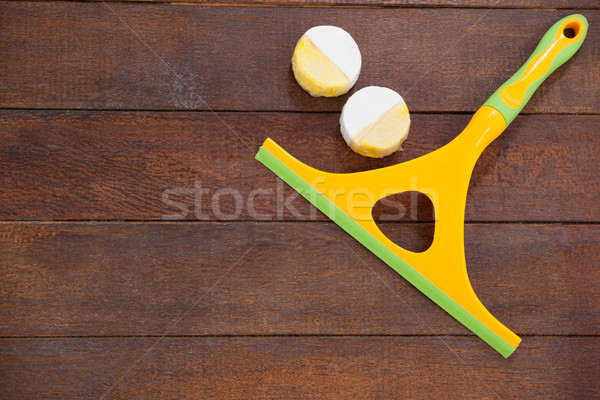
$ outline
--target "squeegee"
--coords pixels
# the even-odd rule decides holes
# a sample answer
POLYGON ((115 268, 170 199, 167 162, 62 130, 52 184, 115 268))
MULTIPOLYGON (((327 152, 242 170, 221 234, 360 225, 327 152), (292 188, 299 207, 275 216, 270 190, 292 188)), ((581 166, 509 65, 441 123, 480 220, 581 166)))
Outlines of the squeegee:
POLYGON ((353 173, 338 174, 320 171, 301 162, 289 154, 268 137, 258 152, 256 158, 352 236, 432 300, 505 357, 513 353, 522 340, 496 319, 484 306, 475 294, 468 278, 464 250, 464 217, 468 187, 475 163, 485 148, 502 133, 524 107, 540 84, 555 70, 573 56, 584 41, 588 27, 586 17, 576 14, 561 19, 548 30, 527 62, 479 108, 463 131, 448 144, 421 157, 383 168, 353 173), (433 242, 425 252, 417 253, 401 248, 386 237, 377 226, 372 215, 372 208, 380 198, 408 190, 418 191, 426 194, 433 204, 435 212, 435 228, 433 242))

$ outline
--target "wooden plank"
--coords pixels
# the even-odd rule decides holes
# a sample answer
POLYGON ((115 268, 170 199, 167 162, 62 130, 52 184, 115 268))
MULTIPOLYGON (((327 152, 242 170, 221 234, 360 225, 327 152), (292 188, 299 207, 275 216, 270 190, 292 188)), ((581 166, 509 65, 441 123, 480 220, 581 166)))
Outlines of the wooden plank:
MULTIPOLYGON (((345 28, 355 37, 363 55, 363 71, 355 88, 371 85, 387 86, 400 91, 412 111, 473 111, 526 60, 544 33, 553 23, 574 10, 363 8, 192 7, 163 4, 92 3, 4 2, 0 4, 0 21, 3 31, 0 41, 0 70, 3 76, 0 88, 0 108, 19 108, 198 110, 272 110, 339 111, 347 97, 332 99, 314 99, 299 88, 292 75, 290 61, 294 45, 305 30, 314 25, 333 24, 345 28)), ((600 67, 597 58, 600 30, 591 29, 585 43, 575 58, 548 80, 526 109, 527 113, 600 113, 599 81, 600 67)), ((585 11, 591 27, 600 24, 600 11, 585 11)))
MULTIPOLYGON (((469 332, 333 223, 5 223, 0 225, 0 276, 0 336, 127 335, 304 334, 465 334, 469 332)), ((600 334, 598 286, 600 282, 599 259, 600 225, 468 224, 466 228, 466 257, 473 288, 482 301, 497 318, 519 334, 600 334)), ((391 239, 411 248, 426 243, 421 224, 389 223, 384 225, 391 239)))
POLYGON ((600 397, 599 374, 600 339, 596 337, 567 338, 559 337, 528 337, 509 360, 504 359, 473 337, 269 337, 237 338, 210 337, 206 338, 164 338, 108 339, 28 340, 22 339, 0 340, 0 382, 4 389, 0 397, 25 399, 54 398, 162 398, 185 399, 211 398, 228 399, 354 399, 361 398, 378 399, 403 398, 435 399, 439 398, 482 399, 512 398, 577 399, 594 399, 600 397))
MULTIPOLYGON (((423 7, 427 8, 442 7, 488 7, 497 9, 508 8, 553 8, 598 9, 600 5, 594 0, 506 0, 502 1, 494 0, 187 0, 183 1, 170 1, 166 3, 173 4, 216 6, 228 5, 237 6, 291 6, 348 7, 354 6, 361 7, 369 6, 376 7, 423 7)), ((165 3, 164 0, 104 0, 109 2, 156 2, 165 3)), ((103 0, 79 0, 93 2, 103 0)))
MULTIPOLYGON (((342 140, 336 114, 260 113, 188 113, 124 112, 0 111, 0 140, 3 144, 0 148, 0 218, 16 220, 115 219, 216 219, 327 220, 321 214, 253 158, 264 138, 272 137, 293 155, 314 167, 335 172, 354 172, 393 164, 425 154, 449 142, 468 122, 470 115, 414 115, 409 138, 404 145, 405 150, 382 160, 367 159, 352 152, 342 140)), ((600 202, 598 196, 600 162, 597 135, 600 116, 526 116, 518 118, 504 134, 485 151, 474 170, 465 217, 472 221, 600 221, 600 202)), ((390 220, 431 220, 431 210, 422 199, 407 196, 378 210, 375 217, 390 220)))

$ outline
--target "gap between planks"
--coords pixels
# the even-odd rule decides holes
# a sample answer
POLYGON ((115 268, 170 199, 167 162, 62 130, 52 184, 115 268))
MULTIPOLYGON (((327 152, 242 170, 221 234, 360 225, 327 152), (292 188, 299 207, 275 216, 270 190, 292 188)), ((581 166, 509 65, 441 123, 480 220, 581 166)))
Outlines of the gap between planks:
MULTIPOLYGON (((478 337, 474 334, 429 334, 426 333, 422 334, 187 334, 175 335, 171 334, 167 335, 154 334, 144 335, 57 335, 31 335, 0 336, 0 340, 12 340, 16 339, 33 340, 86 339, 154 339, 158 338, 163 339, 194 338, 291 338, 298 337, 307 338, 311 337, 316 338, 371 338, 418 337, 433 337, 437 338, 452 337, 478 337)), ((519 337, 540 337, 571 338, 595 338, 600 337, 600 334, 526 334, 515 332, 519 337)))
MULTIPOLYGON (((233 220, 153 220, 133 219, 129 220, 125 219, 100 219, 96 220, 90 219, 66 219, 64 220, 0 220, 0 225, 21 224, 44 224, 48 225, 55 224, 151 224, 186 224, 219 223, 223 224, 236 223, 254 223, 259 224, 292 223, 300 224, 303 223, 322 223, 333 224, 333 221, 327 220, 256 220, 249 219, 233 220)), ((542 220, 520 221, 485 221, 469 220, 464 222, 465 225, 599 225, 600 221, 546 221, 542 220)), ((385 221, 375 221, 379 223, 390 224, 433 224, 435 221, 393 221, 387 220, 385 221)))
MULTIPOLYGON (((219 113, 243 113, 248 114, 257 113, 298 114, 339 114, 342 110, 322 110, 324 111, 313 110, 259 109, 261 110, 228 109, 217 109, 213 110, 197 109, 134 109, 128 108, 118 109, 86 108, 36 108, 0 107, 0 112, 4 111, 27 112, 75 112, 122 113, 204 113, 210 114, 219 113)), ((535 113, 521 112, 518 117, 527 116, 569 116, 590 117, 599 116, 600 113, 570 113, 566 112, 558 113, 535 113)), ((473 115, 476 110, 469 111, 410 111, 410 115, 473 115)))

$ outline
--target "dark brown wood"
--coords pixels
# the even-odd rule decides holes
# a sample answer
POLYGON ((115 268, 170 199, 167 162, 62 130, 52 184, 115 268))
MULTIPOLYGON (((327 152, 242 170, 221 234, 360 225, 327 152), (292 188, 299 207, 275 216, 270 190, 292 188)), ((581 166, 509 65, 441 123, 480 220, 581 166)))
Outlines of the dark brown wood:
POLYGON ((230 5, 241 6, 257 6, 261 5, 276 6, 315 6, 348 7, 352 6, 363 7, 367 6, 378 7, 468 7, 488 7, 496 9, 507 8, 559 8, 596 9, 600 8, 596 0, 591 0, 469 0, 194 0, 172 1, 167 2, 162 0, 76 0, 93 2, 97 1, 118 2, 153 2, 168 3, 176 5, 191 5, 214 6, 230 5))
MULTIPOLYGON (((467 330, 333 223, 8 223, 0 224, 0 294, 0 336, 55 335, 115 335, 312 334, 469 334, 467 330)), ((467 224, 466 229, 466 256, 470 279, 479 298, 498 319, 519 334, 600 334, 600 305, 598 301, 600 225, 494 224, 467 224)), ((392 240, 414 246, 425 241, 419 224, 388 223, 387 229, 392 240)))
MULTIPOLYGON (((314 167, 335 172, 353 172, 389 165, 425 154, 449 142, 468 122, 470 115, 413 115, 410 135, 404 146, 405 150, 383 160, 366 159, 353 153, 340 136, 337 114, 259 113, 167 113, 24 111, 1 111, 0 116, 0 199, 0 218, 13 220, 92 219, 220 219, 323 220, 327 219, 253 158, 264 138, 271 137, 296 157, 314 167)), ((466 218, 471 221, 600 221, 600 202, 598 196, 600 166, 598 132, 600 116, 524 116, 517 119, 502 136, 485 151, 475 168, 468 199, 466 218)), ((411 196, 405 196, 404 201, 378 208, 377 219, 431 220, 431 213, 423 199, 409 203, 411 196)))
MULTIPOLYGON (((596 0, 387 0, 247 0, 187 1, 177 4, 118 2, 0 2, 0 134, 0 271, 0 399, 132 398, 393 399, 397 398, 524 399, 600 399, 600 300, 600 233, 599 82, 600 6, 596 0), (462 129, 475 109, 524 62, 550 24, 573 11, 581 9, 592 27, 580 52, 542 86, 524 112, 516 121, 483 155, 474 171, 466 212, 466 258, 472 287, 494 316, 524 338, 516 353, 506 360, 467 330, 312 207, 253 158, 267 136, 310 165, 335 172, 361 171, 412 159, 446 144, 462 129), (414 120, 404 151, 384 160, 369 160, 352 153, 342 141, 337 121, 346 97, 314 100, 300 89, 289 70, 292 48, 305 29, 317 24, 335 24, 351 32, 363 53, 363 70, 356 88, 375 85, 394 87, 406 98, 414 120), (162 221, 181 218, 211 221, 162 221)), ((391 239, 412 250, 424 250, 433 237, 432 211, 424 197, 406 195, 376 208, 375 215, 381 226, 391 239)))
POLYGON ((475 337, 307 337, 211 337, 207 338, 167 338, 105 339, 31 340, 22 339, 0 340, 0 383, 4 389, 0 395, 2 399, 75 398, 136 399, 143 398, 190 399, 208 398, 227 399, 253 398, 268 399, 437 399, 441 398, 464 399, 597 399, 600 395, 599 378, 600 338, 527 337, 509 361, 503 359, 475 337))
MULTIPOLYGON (((555 10, 419 8, 338 8, 204 7, 167 4, 4 2, 0 4, 0 70, 3 74, 0 89, 0 107, 24 108, 196 110, 272 110, 339 111, 347 98, 313 99, 300 88, 291 73, 290 60, 295 43, 307 28, 321 23, 342 26, 355 37, 363 56, 363 70, 355 88, 371 85, 387 86, 400 91, 412 111, 474 111, 509 77, 523 64, 547 29, 556 21, 574 10, 555 10)), ((524 110, 528 113, 600 113, 598 46, 600 42, 600 29, 590 29, 586 42, 572 61, 551 76, 524 110)), ((600 10, 585 11, 592 28, 600 23, 600 10)))

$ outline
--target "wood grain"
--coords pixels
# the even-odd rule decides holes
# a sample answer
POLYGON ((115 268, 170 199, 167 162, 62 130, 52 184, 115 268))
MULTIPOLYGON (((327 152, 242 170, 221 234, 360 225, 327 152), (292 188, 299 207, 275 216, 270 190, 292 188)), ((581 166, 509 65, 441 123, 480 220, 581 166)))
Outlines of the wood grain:
MULTIPOLYGON (((3 74, 0 90, 0 107, 15 108, 201 110, 254 110, 339 111, 347 98, 315 99, 300 89, 291 73, 290 58, 295 44, 304 31, 314 25, 331 24, 343 27, 355 37, 363 56, 363 69, 356 88, 372 85, 392 87, 403 95, 411 111, 474 111, 526 60, 542 36, 553 23, 574 10, 366 8, 355 9, 339 8, 206 7, 176 6, 167 4, 2 2, 0 6, 0 20, 3 30, 0 40, 0 70, 3 74)), ((598 50, 600 42, 600 30, 592 28, 575 58, 551 76, 525 109, 525 113, 577 113, 596 114, 600 111, 598 50)), ((600 10, 584 12, 592 27, 600 24, 600 10)))
MULTIPOLYGON (((468 7, 513 8, 557 8, 598 9, 600 5, 594 0, 506 0, 502 1, 496 0, 190 0, 174 1, 152 0, 103 0, 108 2, 156 2, 174 4, 213 6, 231 5, 240 6, 290 6, 349 7, 353 6, 362 7, 368 6, 377 7, 420 7, 424 8, 441 7, 468 7)), ((69 0, 73 1, 88 1, 93 2, 102 0, 69 0)))
MULTIPOLYGON (((314 167, 335 172, 353 172, 389 165, 425 154, 449 142, 468 122, 470 115, 413 115, 410 135, 404 146, 405 150, 383 160, 366 159, 353 153, 342 140, 336 114, 258 113, 219 113, 0 111, 0 172, 0 218, 6 220, 153 219, 214 219, 327 220, 321 214, 253 158, 264 138, 272 137, 294 156, 314 167)), ((502 136, 485 151, 475 168, 468 199, 466 219, 472 221, 600 221, 599 176, 600 167, 598 134, 599 116, 524 116, 517 119, 502 136)), ((377 218, 385 220, 431 220, 431 210, 422 199, 407 197, 378 209, 377 218)))
POLYGON ((244 398, 277 399, 388 399, 400 397, 404 399, 524 399, 533 398, 556 399, 594 399, 600 396, 598 359, 600 355, 600 338, 531 337, 526 339, 516 353, 507 361, 492 352, 484 343, 473 337, 280 337, 217 338, 140 338, 136 339, 0 340, 0 383, 4 388, 0 398, 38 399, 91 398, 121 399, 140 398, 194 399, 203 398, 236 399, 244 398))
MULTIPOLYGON (((0 223, 0 276, 0 336, 133 335, 296 334, 465 334, 469 332, 333 223, 236 223, 0 223)), ((466 256, 471 282, 480 299, 497 318, 519 334, 600 334, 599 266, 600 225, 494 224, 467 224, 466 229, 466 256)), ((424 224, 388 223, 386 227, 391 239, 411 247, 427 241, 420 229, 424 224)))
MULTIPOLYGON (((242 398, 331 399, 335 398, 590 399, 600 398, 600 294, 600 197, 598 128, 600 124, 599 4, 592 0, 443 0, 339 1, 317 0, 191 0, 181 4, 119 2, 0 2, 0 191, 0 220, 151 220, 155 222, 0 222, 0 399, 75 398, 242 398), (580 52, 544 84, 525 111, 523 115, 483 155, 474 172, 466 213, 466 257, 473 288, 491 312, 524 339, 517 352, 506 361, 383 263, 321 215, 253 159, 258 146, 269 136, 307 164, 336 172, 361 171, 418 157, 450 141, 467 122, 470 114, 521 65, 551 23, 575 10, 547 8, 582 8, 592 27, 580 52), (412 130, 404 151, 384 160, 367 160, 349 151, 339 136, 338 113, 346 99, 312 99, 294 81, 289 64, 293 46, 305 29, 318 24, 341 25, 355 37, 363 55, 363 70, 356 88, 372 85, 390 86, 402 93, 413 113, 412 130), (181 218, 204 222, 156 222, 181 218)), ((432 213, 424 197, 407 196, 377 207, 375 215, 381 227, 394 240, 412 250, 425 249, 433 234, 432 213)))

